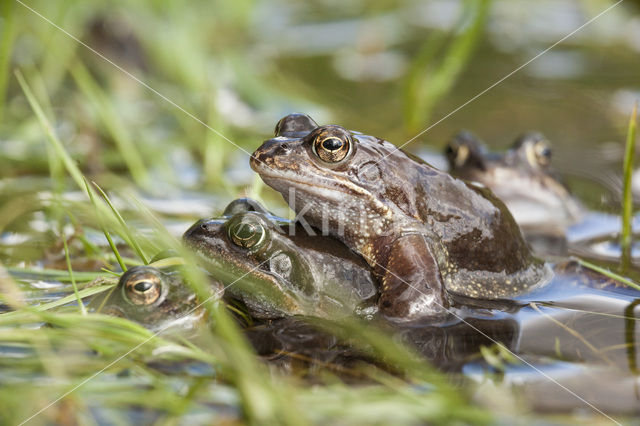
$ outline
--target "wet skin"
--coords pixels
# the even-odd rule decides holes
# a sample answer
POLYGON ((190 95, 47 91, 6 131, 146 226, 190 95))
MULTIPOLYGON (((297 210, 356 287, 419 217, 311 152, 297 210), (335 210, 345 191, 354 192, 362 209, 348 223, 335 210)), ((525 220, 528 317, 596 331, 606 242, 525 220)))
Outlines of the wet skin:
POLYGON ((269 186, 280 192, 301 220, 306 220, 313 226, 324 229, 365 258, 374 271, 380 286, 379 306, 382 313, 392 320, 406 321, 443 316, 450 305, 450 293, 485 299, 510 298, 546 281, 549 271, 540 261, 533 258, 516 223, 502 202, 488 189, 458 179, 397 148, 388 142, 334 125, 319 126, 305 114, 291 114, 277 124, 275 138, 267 140, 252 155, 251 166, 269 186))
POLYGON ((169 326, 171 322, 184 328, 193 327, 196 322, 201 319, 204 311, 197 308, 197 297, 185 283, 181 275, 177 272, 166 272, 159 269, 147 266, 137 266, 131 268, 121 276, 117 286, 112 290, 96 296, 87 307, 92 311, 122 317, 139 323, 152 330, 159 330, 169 326))
POLYGON ((232 202, 226 209, 222 218, 201 220, 184 233, 184 243, 198 253, 211 273, 225 285, 227 294, 244 302, 252 316, 259 318, 276 318, 293 315, 328 317, 351 314, 355 311, 370 314, 377 294, 377 289, 368 264, 335 239, 315 234, 312 230, 272 215, 258 203, 252 200, 243 199, 232 202))
POLYGON ((527 230, 532 229, 544 231, 558 230, 563 231, 567 226, 577 222, 583 214, 583 207, 570 193, 551 166, 551 149, 547 140, 540 133, 527 133, 518 138, 510 149, 502 155, 489 152, 483 142, 474 135, 465 131, 454 136, 445 149, 451 174, 462 179, 478 182, 490 188, 507 206, 519 225, 527 230))

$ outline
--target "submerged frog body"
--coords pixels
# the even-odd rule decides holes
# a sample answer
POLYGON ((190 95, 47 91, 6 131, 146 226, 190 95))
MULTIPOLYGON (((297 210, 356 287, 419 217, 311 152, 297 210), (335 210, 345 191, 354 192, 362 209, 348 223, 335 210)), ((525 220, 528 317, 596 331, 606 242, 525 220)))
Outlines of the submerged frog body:
POLYGON ((517 222, 526 232, 534 231, 551 233, 555 231, 563 234, 566 227, 578 221, 582 215, 583 209, 581 205, 570 193, 551 166, 551 149, 544 136, 538 133, 527 133, 517 139, 511 149, 502 155, 488 152, 484 144, 474 135, 468 132, 460 132, 447 144, 446 153, 451 174, 462 179, 478 182, 490 188, 507 206, 517 222))
POLYGON ((202 318, 203 310, 198 307, 196 296, 185 283, 181 275, 177 272, 167 272, 148 266, 137 266, 131 268, 121 276, 117 285, 111 290, 96 296, 90 303, 88 307, 95 312, 122 317, 137 322, 146 327, 153 330, 163 330, 175 325, 184 328, 189 328, 202 318))
POLYGON ((525 292, 546 281, 549 271, 545 265, 533 258, 517 225, 503 203, 486 188, 460 180, 395 147, 387 141, 332 125, 318 126, 307 116, 294 114, 283 118, 277 126, 275 137, 266 141, 252 155, 251 166, 269 186, 280 192, 301 220, 305 220, 339 239, 366 259, 378 278, 381 293, 379 304, 382 313, 391 319, 404 321, 443 315, 450 305, 449 293, 484 299, 507 298, 525 292), (296 133, 286 130, 296 127, 296 133))
POLYGON ((201 220, 186 231, 183 238, 186 244, 198 253, 211 273, 225 285, 227 294, 243 301, 253 316, 260 318, 275 318, 293 315, 305 315, 325 317, 350 314, 356 311, 371 313, 371 309, 363 310, 374 305, 373 301, 377 295, 377 290, 368 265, 338 241, 330 237, 315 235, 313 230, 272 215, 258 203, 252 200, 243 199, 232 202, 226 209, 222 218, 201 220))

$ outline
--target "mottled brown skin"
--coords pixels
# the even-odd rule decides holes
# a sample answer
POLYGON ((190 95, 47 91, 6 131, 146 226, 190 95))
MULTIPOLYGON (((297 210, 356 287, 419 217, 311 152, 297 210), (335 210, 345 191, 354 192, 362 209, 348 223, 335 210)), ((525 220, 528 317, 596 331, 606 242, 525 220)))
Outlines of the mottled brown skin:
POLYGON ((323 228, 365 258, 374 271, 381 286, 380 310, 390 319, 405 321, 443 315, 449 306, 448 292, 476 298, 506 298, 523 292, 544 280, 548 269, 532 257, 518 227, 504 205, 489 190, 452 177, 383 140, 347 130, 339 126, 318 126, 306 117, 306 134, 289 122, 299 123, 302 115, 291 115, 282 119, 278 125, 275 138, 266 141, 252 155, 251 166, 269 186, 280 192, 300 218, 319 228, 323 228), (349 149, 342 150, 334 139, 343 140, 349 149), (345 156, 337 162, 331 157, 342 151, 345 156), (295 134, 281 130, 296 127, 295 134))
POLYGON ((278 318, 286 316, 301 315, 330 318, 339 315, 349 315, 354 312, 371 313, 378 295, 377 288, 367 263, 334 238, 315 234, 314 230, 272 215, 258 203, 249 199, 240 199, 230 203, 221 218, 201 220, 186 231, 183 238, 186 245, 195 251, 203 259, 203 265, 227 287, 227 294, 243 301, 253 316, 259 318, 278 318), (238 240, 236 232, 242 232, 246 240, 238 240))
POLYGON ((445 150, 449 165, 449 170, 452 175, 466 180, 478 182, 490 188, 507 206, 518 224, 526 230, 554 231, 561 230, 578 221, 582 214, 583 208, 571 194, 551 165, 551 149, 545 138, 540 133, 527 133, 518 138, 510 149, 501 155, 489 152, 483 142, 470 132, 463 131, 457 134, 449 142, 445 150))

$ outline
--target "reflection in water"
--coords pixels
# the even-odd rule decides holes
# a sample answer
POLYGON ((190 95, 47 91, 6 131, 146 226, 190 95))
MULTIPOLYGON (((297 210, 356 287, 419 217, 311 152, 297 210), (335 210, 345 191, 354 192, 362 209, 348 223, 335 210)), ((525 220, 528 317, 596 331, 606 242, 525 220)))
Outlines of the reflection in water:
MULTIPOLYGON (((270 362, 289 370, 294 370, 299 367, 309 368, 310 365, 330 365, 340 370, 351 369, 358 361, 373 361, 370 357, 336 337, 319 329, 300 316, 282 319, 248 329, 247 336, 258 353, 270 362)), ((512 318, 495 319, 479 318, 467 318, 466 320, 443 326, 427 326, 393 329, 393 333, 398 339, 414 348, 428 361, 445 371, 460 372, 464 364, 471 359, 477 358, 481 346, 489 346, 499 343, 514 351, 519 335, 518 322, 512 318)))
POLYGON ((634 313, 635 307, 640 304, 640 299, 637 299, 628 305, 625 309, 625 339, 627 347, 627 353, 628 357, 629 369, 633 374, 638 374, 637 360, 636 355, 637 351, 636 327, 636 321, 638 320, 634 313))
MULTIPOLYGON (((565 410, 585 404, 562 385, 591 402, 619 413, 638 413, 640 398, 634 390, 637 386, 638 318, 635 310, 640 304, 640 292, 620 286, 607 277, 583 267, 575 261, 556 265, 554 278, 547 286, 525 299, 510 301, 475 302, 474 306, 460 311, 465 318, 442 325, 403 326, 390 330, 395 338, 412 347, 428 361, 441 370, 453 374, 459 373, 483 383, 489 376, 511 387, 520 387, 533 406, 542 411, 565 410), (516 356, 515 364, 506 363, 500 377, 486 375, 497 371, 495 365, 483 357, 483 347, 493 347, 498 343, 516 356)), ((367 379, 357 367, 364 362, 390 369, 335 335, 322 331, 302 317, 277 320, 248 329, 247 336, 259 354, 269 362, 285 370, 314 380, 321 369, 329 367, 345 380, 360 382, 367 379)))

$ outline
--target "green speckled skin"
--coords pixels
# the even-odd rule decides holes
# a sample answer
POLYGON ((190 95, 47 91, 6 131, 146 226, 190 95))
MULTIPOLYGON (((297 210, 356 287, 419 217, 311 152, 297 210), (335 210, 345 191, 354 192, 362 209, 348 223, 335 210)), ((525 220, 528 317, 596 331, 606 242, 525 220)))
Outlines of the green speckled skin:
POLYGON ((253 200, 236 200, 224 211, 231 216, 199 221, 186 231, 183 238, 186 244, 202 257, 203 263, 227 288, 227 293, 243 301, 253 316, 260 318, 276 318, 294 315, 329 317, 349 315, 364 308, 368 314, 372 312, 368 307, 374 307, 378 294, 374 279, 366 262, 334 238, 320 235, 309 235, 308 230, 285 219, 274 216, 253 200), (265 236, 257 246, 248 248, 237 245, 230 236, 230 229, 239 224, 265 229, 265 236))

